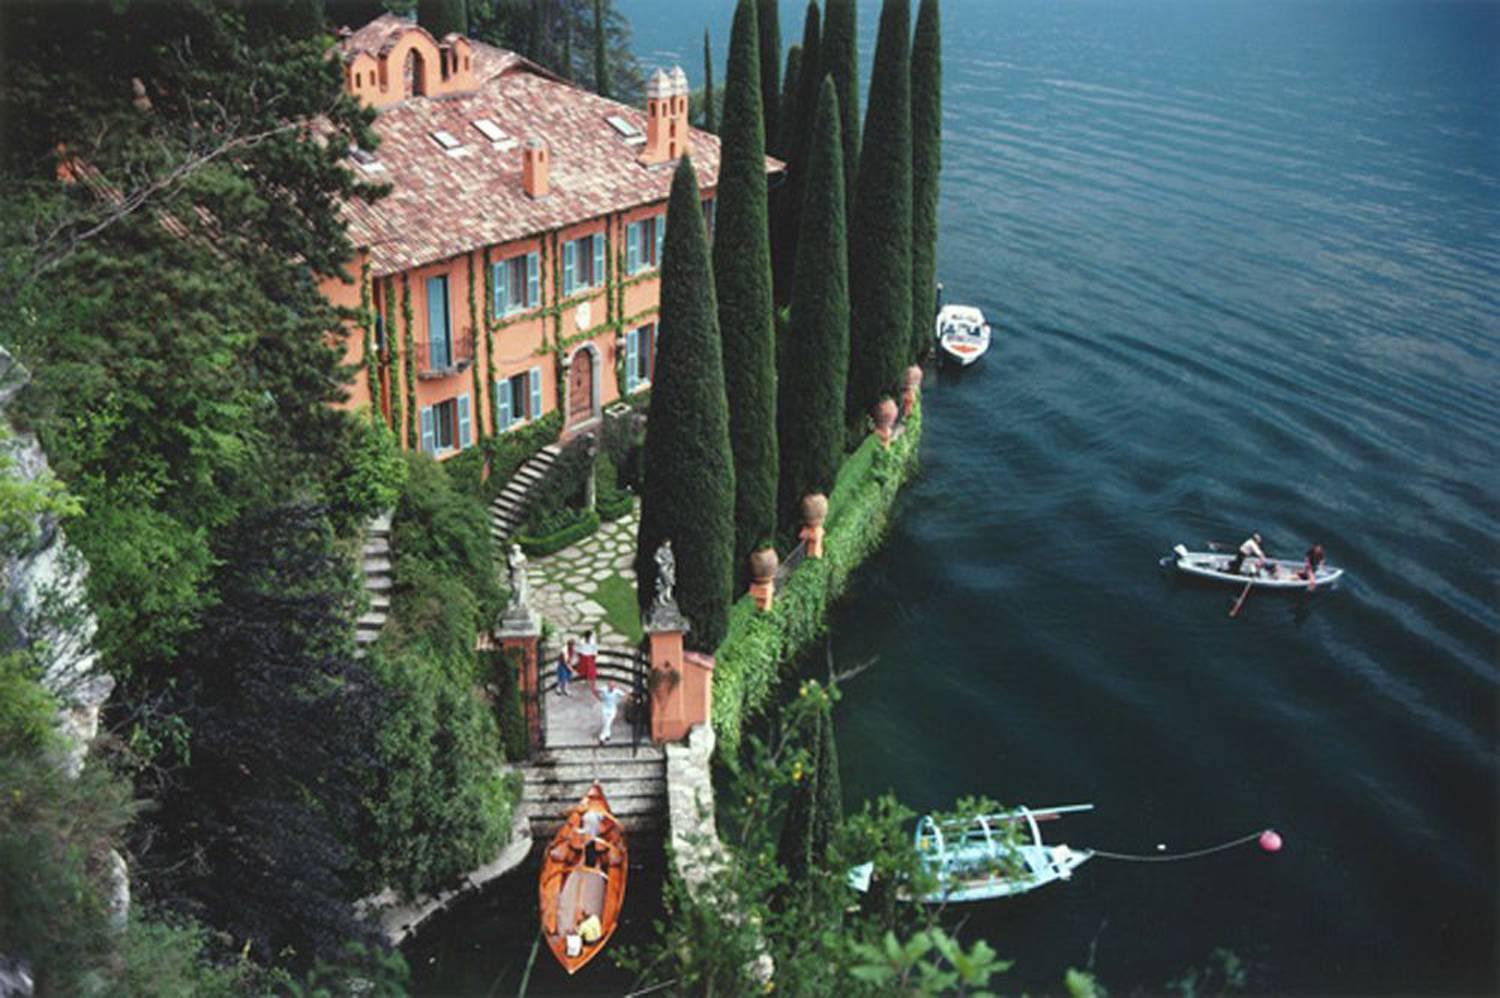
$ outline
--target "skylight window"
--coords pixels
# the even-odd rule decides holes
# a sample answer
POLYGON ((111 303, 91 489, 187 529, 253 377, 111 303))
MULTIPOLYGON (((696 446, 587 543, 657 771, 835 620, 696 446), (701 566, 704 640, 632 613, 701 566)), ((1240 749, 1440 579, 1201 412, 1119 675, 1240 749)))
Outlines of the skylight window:
POLYGON ((609 115, 606 120, 625 140, 627 144, 635 145, 645 143, 645 137, 639 128, 629 121, 618 115, 609 115))
POLYGON ((365 171, 371 173, 384 172, 386 167, 376 159, 374 154, 357 146, 351 146, 349 152, 350 158, 365 171))
POLYGON ((506 133, 491 120, 481 118, 473 121, 472 125, 492 143, 499 143, 504 141, 507 137, 506 133))
POLYGON ((431 133, 433 139, 445 150, 453 150, 457 148, 461 145, 460 141, 450 133, 444 130, 439 130, 431 133))

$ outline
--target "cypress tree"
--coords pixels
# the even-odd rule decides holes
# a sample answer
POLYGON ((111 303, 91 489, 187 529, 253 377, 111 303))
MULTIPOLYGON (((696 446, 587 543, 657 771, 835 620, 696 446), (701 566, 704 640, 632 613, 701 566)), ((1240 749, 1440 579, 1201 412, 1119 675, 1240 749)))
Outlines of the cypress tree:
POLYGON ((758 24, 760 71, 760 82, 765 140, 770 145, 778 135, 780 89, 781 47, 779 28, 778 0, 758 0, 757 20, 758 24))
MULTIPOLYGON (((789 293, 790 272, 783 261, 785 244, 795 241, 795 233, 787 233, 787 228, 795 223, 795 214, 786 207, 791 193, 784 177, 782 182, 772 191, 770 200, 773 283, 773 299, 777 306, 785 302, 789 293)), ((802 60, 801 46, 793 44, 788 50, 783 90, 780 100, 780 133, 773 143, 768 133, 768 153, 786 162, 785 142, 789 141, 788 133, 796 119, 796 98, 802 60)))
POLYGON ((800 498, 810 492, 829 492, 843 456, 845 403, 849 345, 849 316, 842 155, 837 92, 831 79, 824 77, 808 158, 805 200, 800 215, 799 255, 782 378, 779 388, 779 435, 781 450, 779 521, 788 527, 797 523, 800 498))
POLYGON ((826 74, 821 65, 821 15, 815 0, 809 0, 805 19, 794 111, 783 111, 781 149, 786 165, 786 174, 774 206, 776 214, 773 230, 773 259, 776 301, 783 305, 791 298, 804 188, 808 149, 812 141, 814 122, 819 100, 819 89, 826 74))
POLYGON ((912 220, 913 288, 912 305, 913 335, 911 357, 919 361, 930 349, 936 305, 936 251, 938 232, 939 175, 941 167, 941 46, 938 0, 920 0, 911 55, 911 74, 913 178, 912 220))
POLYGON ((703 126, 705 131, 716 134, 718 130, 713 80, 713 65, 709 31, 705 28, 704 37, 704 53, 705 75, 703 126))
POLYGON ((655 554, 662 541, 671 540, 676 562, 676 599, 693 626, 686 639, 689 647, 712 652, 724 637, 732 594, 734 468, 730 446, 724 373, 713 280, 697 182, 689 157, 684 156, 674 174, 663 253, 657 358, 644 447, 641 512, 635 565, 640 609, 644 613, 654 599, 656 574, 655 554))
POLYGON ((771 155, 785 160, 788 143, 797 118, 797 100, 803 54, 800 44, 793 44, 788 50, 777 117, 779 130, 773 142, 768 133, 768 151, 771 155))
POLYGON ((611 97, 608 71, 607 38, 603 9, 603 0, 594 0, 594 72, 596 93, 605 98, 611 97))
POLYGON ((561 54, 559 74, 563 79, 569 81, 573 81, 572 25, 568 18, 562 19, 563 40, 561 54))
POLYGON ((845 175, 846 213, 852 218, 852 200, 855 195, 860 152, 860 130, 858 56, 855 0, 827 0, 821 39, 820 55, 823 75, 832 75, 839 94, 845 175))
POLYGON ((886 393, 894 390, 910 355, 912 320, 912 163, 909 48, 910 21, 908 0, 884 0, 871 79, 870 102, 850 229, 851 357, 847 414, 851 432, 861 431, 866 412, 886 393))
POLYGON ((739 0, 732 28, 721 125, 722 155, 717 191, 716 244, 727 249, 713 256, 736 479, 734 567, 736 583, 748 578, 747 557, 759 542, 772 538, 776 524, 777 476, 775 336, 771 279, 764 135, 760 104, 758 47, 755 0, 739 0))
POLYGON ((417 22, 436 38, 440 39, 451 32, 466 35, 468 31, 466 0, 418 0, 417 7, 417 22))
POLYGON ((841 825, 843 817, 841 779, 831 710, 825 710, 819 715, 817 764, 810 839, 814 857, 820 862, 824 860, 837 828, 841 825))

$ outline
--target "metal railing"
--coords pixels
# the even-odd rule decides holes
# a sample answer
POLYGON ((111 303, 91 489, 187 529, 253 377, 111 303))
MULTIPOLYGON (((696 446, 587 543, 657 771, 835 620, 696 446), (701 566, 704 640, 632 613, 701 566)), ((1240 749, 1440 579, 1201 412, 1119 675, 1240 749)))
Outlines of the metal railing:
POLYGON ((417 340, 415 346, 415 356, 418 378, 442 377, 467 370, 474 363, 474 337, 471 333, 442 338, 417 340))

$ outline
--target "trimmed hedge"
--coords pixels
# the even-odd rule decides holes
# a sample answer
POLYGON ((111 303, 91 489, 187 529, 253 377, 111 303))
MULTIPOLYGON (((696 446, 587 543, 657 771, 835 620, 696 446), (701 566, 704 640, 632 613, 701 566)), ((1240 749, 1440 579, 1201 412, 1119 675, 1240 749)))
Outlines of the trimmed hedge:
POLYGON ((596 500, 596 511, 600 520, 606 522, 617 520, 626 515, 633 509, 634 497, 627 491, 619 490, 607 495, 601 491, 596 500))
POLYGON ((442 465, 456 488, 470 495, 480 497, 487 503, 493 499, 522 465, 540 450, 559 440, 562 428, 562 413, 555 410, 529 424, 501 434, 486 436, 474 446, 448 459, 442 465), (491 474, 487 481, 481 481, 485 456, 490 458, 491 474))
POLYGON ((633 495, 618 485, 618 471, 608 451, 602 449, 596 458, 595 469, 596 509, 601 520, 606 522, 615 520, 629 513, 633 507, 633 495))
POLYGON ((528 557, 539 557, 551 554, 595 533, 600 527, 600 516, 595 510, 576 510, 565 508, 543 518, 537 525, 535 535, 524 531, 517 535, 517 543, 528 557))
POLYGON ((921 433, 921 407, 918 401, 905 424, 905 432, 886 449, 871 434, 844 463, 829 499, 829 514, 825 523, 824 558, 804 560, 777 595, 771 612, 758 613, 747 594, 731 606, 726 637, 716 651, 712 718, 720 750, 732 752, 737 749, 744 720, 764 708, 773 695, 781 666, 825 633, 829 608, 846 587, 851 572, 880 546, 898 490, 916 470, 921 433))

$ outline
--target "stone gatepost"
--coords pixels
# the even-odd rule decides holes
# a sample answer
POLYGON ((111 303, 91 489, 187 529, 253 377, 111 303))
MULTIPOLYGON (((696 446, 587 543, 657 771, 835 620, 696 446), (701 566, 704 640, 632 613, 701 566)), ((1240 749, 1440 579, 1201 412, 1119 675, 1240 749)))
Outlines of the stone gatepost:
POLYGON ((518 546, 512 546, 508 558, 508 577, 511 594, 508 604, 497 624, 496 633, 508 668, 512 649, 520 653, 517 680, 520 691, 530 744, 535 751, 545 746, 540 711, 541 695, 539 661, 540 620, 530 607, 528 584, 525 572, 526 558, 518 546))
POLYGON ((675 584, 675 563, 669 540, 659 548, 654 558, 657 566, 656 597, 642 623, 650 641, 651 674, 650 679, 652 740, 657 744, 682 740, 694 726, 707 723, 710 717, 713 658, 683 650, 683 638, 691 626, 677 605, 672 591, 675 584))

